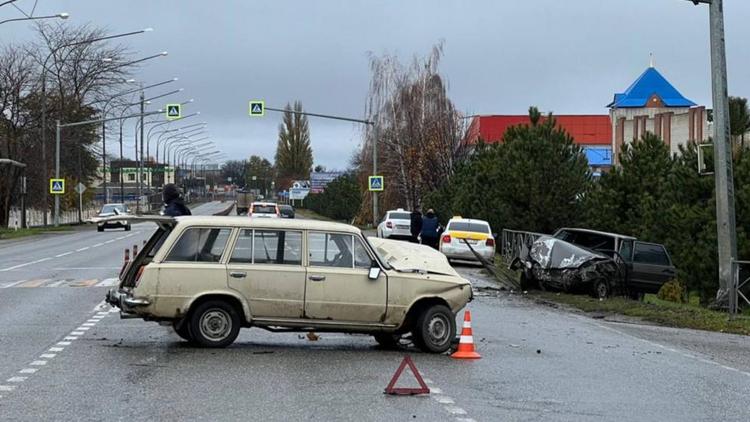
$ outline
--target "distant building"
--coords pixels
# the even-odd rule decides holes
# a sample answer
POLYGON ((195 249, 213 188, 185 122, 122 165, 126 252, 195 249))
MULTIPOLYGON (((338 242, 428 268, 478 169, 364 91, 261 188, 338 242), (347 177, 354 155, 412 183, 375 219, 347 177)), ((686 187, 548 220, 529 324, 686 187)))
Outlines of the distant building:
MULTIPOLYGON (((608 115, 556 115, 554 117, 558 125, 571 135, 575 143, 581 146, 589 161, 590 167, 595 175, 608 170, 612 164, 612 126, 608 115)), ((470 144, 476 144, 480 139, 487 143, 495 143, 502 142, 504 133, 510 126, 530 124, 530 119, 528 115, 488 115, 474 117, 467 131, 466 142, 470 144)))
POLYGON ((690 141, 702 142, 708 139, 710 131, 706 108, 698 105, 685 97, 663 76, 652 65, 637 78, 625 92, 615 94, 612 102, 607 106, 610 110, 610 118, 614 123, 611 145, 615 158, 622 149, 623 144, 631 142, 649 132, 656 134, 664 140, 673 154, 679 152, 678 145, 684 145, 690 141))
MULTIPOLYGON (((612 102, 607 105, 610 115, 555 115, 558 126, 566 130, 583 149, 595 175, 607 170, 613 165, 617 164, 617 157, 622 150, 623 145, 643 136, 647 132, 654 133, 663 139, 673 154, 679 152, 679 146, 691 141, 703 142, 708 139, 710 132, 708 113, 705 106, 699 106, 685 97, 651 65, 622 93, 615 94, 612 102)), ((474 117, 467 131, 466 142, 473 145, 480 140, 490 143, 502 142, 504 133, 510 126, 530 124, 529 115, 487 115, 474 117)))

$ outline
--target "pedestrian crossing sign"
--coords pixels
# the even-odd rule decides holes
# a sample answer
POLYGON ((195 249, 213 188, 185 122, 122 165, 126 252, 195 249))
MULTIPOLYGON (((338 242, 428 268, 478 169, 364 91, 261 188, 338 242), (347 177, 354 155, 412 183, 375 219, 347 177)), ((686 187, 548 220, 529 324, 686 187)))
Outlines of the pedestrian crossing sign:
POLYGON ((166 116, 167 120, 171 120, 180 119, 181 117, 181 104, 167 104, 166 107, 166 116))
POLYGON ((251 100, 249 103, 249 115, 252 116, 262 117, 265 113, 265 102, 262 100, 251 100))
POLYGON ((369 191, 383 191, 384 189, 384 177, 382 176, 377 175, 375 176, 370 176, 368 177, 368 181, 369 191))
POLYGON ((65 180, 63 179, 59 179, 51 178, 50 181, 50 194, 64 194, 65 192, 65 180))

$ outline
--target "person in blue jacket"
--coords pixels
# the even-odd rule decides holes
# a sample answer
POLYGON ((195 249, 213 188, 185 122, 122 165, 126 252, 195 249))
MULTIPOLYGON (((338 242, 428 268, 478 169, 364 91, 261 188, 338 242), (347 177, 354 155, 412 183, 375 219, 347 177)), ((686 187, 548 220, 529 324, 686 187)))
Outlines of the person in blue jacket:
POLYGON ((437 250, 440 233, 441 228, 437 217, 435 214, 433 209, 429 209, 422 219, 422 226, 420 234, 422 244, 427 245, 437 250))
POLYGON ((184 203, 181 197, 179 190, 176 185, 171 183, 164 186, 163 194, 164 208, 163 215, 168 216, 176 216, 191 215, 189 208, 184 203))

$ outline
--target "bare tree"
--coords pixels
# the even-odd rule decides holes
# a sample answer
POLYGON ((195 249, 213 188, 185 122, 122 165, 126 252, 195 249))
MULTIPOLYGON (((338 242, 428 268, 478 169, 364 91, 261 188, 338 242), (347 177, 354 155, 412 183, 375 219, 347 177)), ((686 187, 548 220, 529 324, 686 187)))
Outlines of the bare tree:
MULTIPOLYGON (((404 67, 395 56, 371 57, 371 68, 372 76, 366 108, 367 119, 375 122, 374 127, 367 129, 359 163, 363 180, 371 171, 373 141, 377 142, 379 154, 378 159, 378 171, 386 176, 388 187, 384 195, 384 207, 406 206, 410 208, 419 203, 425 194, 437 188, 449 178, 457 161, 465 155, 463 140, 464 128, 463 121, 448 97, 445 82, 438 72, 438 65, 443 53, 442 44, 435 45, 430 54, 424 58, 415 57, 410 66, 404 67)), ((369 213, 369 207, 363 207, 363 213, 369 213)))

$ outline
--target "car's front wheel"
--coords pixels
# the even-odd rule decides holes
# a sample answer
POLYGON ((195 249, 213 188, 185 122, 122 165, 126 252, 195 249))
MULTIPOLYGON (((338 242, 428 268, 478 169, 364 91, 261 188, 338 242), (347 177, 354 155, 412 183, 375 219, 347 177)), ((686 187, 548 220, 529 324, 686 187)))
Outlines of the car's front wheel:
POLYGON ((597 279, 593 284, 593 291, 592 293, 594 297, 600 299, 604 299, 608 298, 611 294, 611 289, 609 284, 606 280, 602 279, 597 279))
POLYGON ((132 225, 128 224, 125 227, 125 231, 129 231, 131 230, 131 226, 132 225))
POLYGON ((102 226, 97 226, 97 230, 98 232, 102 232, 104 231, 104 227, 102 226))
POLYGON ((226 302, 218 300, 211 300, 200 304, 191 312, 190 321, 190 333, 194 341, 198 344, 205 347, 222 348, 232 344, 238 335, 240 328, 240 317, 238 312, 233 306, 226 302))
POLYGON ((455 317, 449 308, 444 305, 433 305, 423 311, 417 319, 413 332, 414 341, 416 346, 424 352, 433 353, 442 353, 447 351, 451 345, 451 340, 455 337, 456 331, 455 317))

